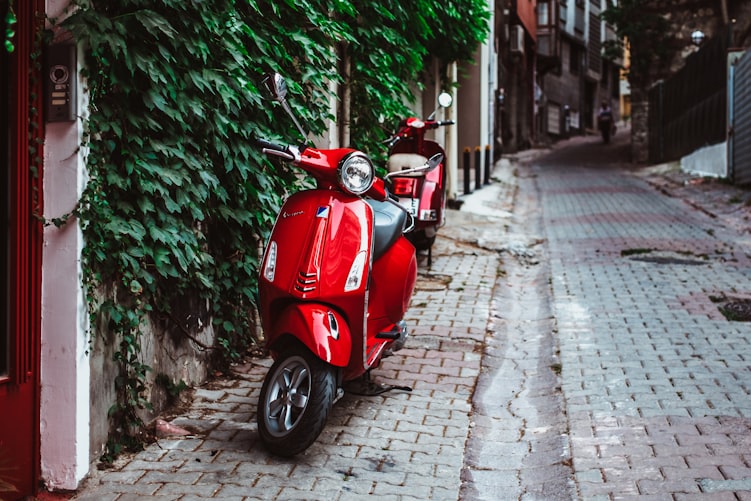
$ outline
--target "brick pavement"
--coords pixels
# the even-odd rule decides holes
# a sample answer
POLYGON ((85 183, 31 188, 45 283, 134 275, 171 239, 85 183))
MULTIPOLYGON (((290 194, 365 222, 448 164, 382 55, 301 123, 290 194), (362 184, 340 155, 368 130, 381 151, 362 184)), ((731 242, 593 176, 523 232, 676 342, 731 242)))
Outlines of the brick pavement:
POLYGON ((640 179, 597 168, 554 169, 548 166, 534 168, 543 212, 550 257, 553 297, 561 354, 563 387, 578 494, 581 499, 619 499, 639 496, 645 499, 751 499, 751 330, 748 323, 730 322, 718 313, 712 297, 749 294, 751 269, 743 236, 704 213, 692 209, 680 199, 655 195, 655 189, 640 179))
MULTIPOLYGON (((465 235, 450 238, 441 236, 435 244, 432 269, 421 259, 417 288, 407 320, 412 329, 406 348, 385 360, 372 374, 378 382, 412 386, 412 393, 393 391, 380 396, 368 397, 346 394, 334 407, 328 423, 318 440, 304 453, 290 460, 271 457, 263 448, 256 435, 255 409, 264 375, 272 361, 256 358, 234 368, 232 378, 217 380, 195 390, 190 408, 170 422, 196 432, 190 437, 160 440, 137 455, 120 459, 112 470, 96 472, 74 499, 83 500, 126 500, 142 498, 189 501, 194 499, 251 500, 354 500, 375 497, 386 500, 455 500, 459 497, 465 445, 470 430, 471 400, 480 369, 481 355, 499 262, 499 253, 479 247, 472 229, 455 220, 450 224, 465 231, 465 235)), ((456 210, 450 217, 460 217, 456 210)))

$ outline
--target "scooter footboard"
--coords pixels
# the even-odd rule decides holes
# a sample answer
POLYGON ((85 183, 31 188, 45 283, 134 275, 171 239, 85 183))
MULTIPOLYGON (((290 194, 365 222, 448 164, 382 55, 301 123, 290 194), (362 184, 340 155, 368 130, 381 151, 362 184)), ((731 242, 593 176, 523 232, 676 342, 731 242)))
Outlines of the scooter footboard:
POLYGON ((337 367, 345 367, 349 364, 352 347, 351 333, 347 323, 342 315, 326 305, 311 303, 295 303, 281 311, 275 323, 273 332, 265 334, 269 337, 269 345, 272 350, 278 350, 278 341, 286 335, 290 335, 302 342, 308 349, 322 360, 337 367))

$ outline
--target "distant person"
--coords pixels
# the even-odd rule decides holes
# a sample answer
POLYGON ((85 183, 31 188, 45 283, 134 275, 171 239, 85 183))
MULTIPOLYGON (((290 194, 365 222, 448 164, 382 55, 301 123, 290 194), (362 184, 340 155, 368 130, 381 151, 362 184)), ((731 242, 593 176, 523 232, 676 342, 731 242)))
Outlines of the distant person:
POLYGON ((609 143, 611 135, 614 131, 614 124, 613 113, 607 101, 603 101, 599 110, 597 118, 598 128, 600 130, 604 143, 609 143))

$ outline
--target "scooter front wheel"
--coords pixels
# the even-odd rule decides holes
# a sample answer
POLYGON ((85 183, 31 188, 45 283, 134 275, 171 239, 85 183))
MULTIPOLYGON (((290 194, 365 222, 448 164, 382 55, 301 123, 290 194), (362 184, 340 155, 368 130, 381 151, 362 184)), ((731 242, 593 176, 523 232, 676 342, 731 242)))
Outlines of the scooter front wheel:
POLYGON ((336 391, 336 369, 316 357, 308 350, 302 347, 283 354, 275 361, 265 378, 259 399, 257 418, 259 434, 267 449, 274 454, 287 457, 292 456, 307 449, 317 438, 322 431, 334 402, 336 391))

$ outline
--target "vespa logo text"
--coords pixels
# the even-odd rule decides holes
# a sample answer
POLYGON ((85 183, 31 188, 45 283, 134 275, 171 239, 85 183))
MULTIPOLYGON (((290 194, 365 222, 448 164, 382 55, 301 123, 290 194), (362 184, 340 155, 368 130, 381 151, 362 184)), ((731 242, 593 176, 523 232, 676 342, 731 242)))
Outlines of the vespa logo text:
POLYGON ((288 214, 285 210, 282 215, 283 218, 293 217, 296 216, 301 215, 305 212, 303 211, 297 211, 289 213, 288 214))

